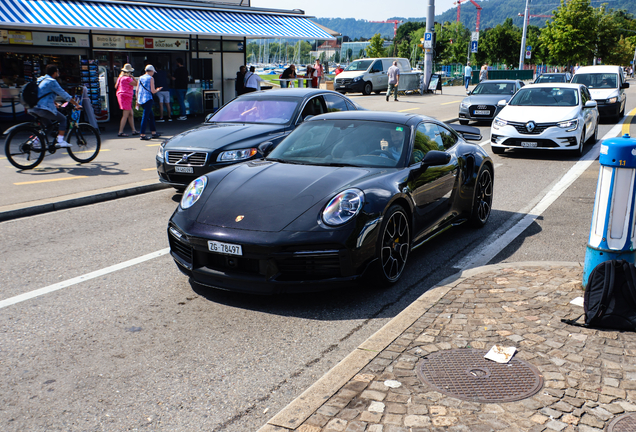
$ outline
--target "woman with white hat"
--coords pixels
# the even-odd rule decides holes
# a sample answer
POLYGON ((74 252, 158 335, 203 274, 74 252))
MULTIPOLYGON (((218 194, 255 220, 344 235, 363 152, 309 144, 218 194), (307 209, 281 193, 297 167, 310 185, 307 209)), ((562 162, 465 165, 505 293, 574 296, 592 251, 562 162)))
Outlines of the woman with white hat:
POLYGON ((133 94, 136 82, 132 74, 134 70, 131 65, 131 64, 126 63, 122 69, 115 85, 117 98, 120 108, 122 111, 122 117, 120 124, 118 136, 121 137, 127 137, 128 135, 123 132, 127 121, 129 122, 132 130, 132 135, 138 135, 139 133, 135 129, 132 107, 133 94))
POLYGON ((158 138, 161 134, 156 132, 156 128, 153 110, 153 95, 158 92, 161 91, 162 87, 155 88, 153 76, 155 72, 155 68, 150 64, 145 67, 146 73, 139 78, 137 89, 137 107, 139 110, 139 106, 143 106, 143 113, 140 131, 141 132, 140 139, 143 140, 149 140, 152 138, 145 135, 146 127, 149 126, 153 138, 158 138))

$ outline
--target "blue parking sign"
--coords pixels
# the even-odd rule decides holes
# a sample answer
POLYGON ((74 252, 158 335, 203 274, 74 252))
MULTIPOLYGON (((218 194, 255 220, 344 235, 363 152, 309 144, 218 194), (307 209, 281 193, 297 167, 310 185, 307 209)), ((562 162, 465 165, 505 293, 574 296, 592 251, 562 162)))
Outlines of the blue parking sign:
POLYGON ((478 51, 478 41, 471 41, 471 53, 477 53, 478 51))

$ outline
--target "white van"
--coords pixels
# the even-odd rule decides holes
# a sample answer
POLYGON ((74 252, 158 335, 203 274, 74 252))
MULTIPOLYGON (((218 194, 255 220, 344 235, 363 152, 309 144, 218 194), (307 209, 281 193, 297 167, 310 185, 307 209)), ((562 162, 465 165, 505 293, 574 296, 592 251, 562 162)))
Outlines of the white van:
POLYGON ((346 69, 335 77, 334 84, 334 90, 344 94, 348 92, 361 92, 366 95, 370 94, 372 91, 378 94, 382 91, 386 91, 388 87, 388 82, 387 69, 396 61, 401 73, 411 73, 411 68, 409 60, 404 58, 367 58, 353 61, 346 69))
POLYGON ((626 83, 623 72, 622 67, 618 66, 610 66, 597 65, 580 67, 576 70, 571 82, 583 84, 587 86, 593 99, 597 102, 597 108, 601 117, 614 117, 619 118, 624 115, 626 103, 626 98, 625 89, 629 87, 629 83, 626 83))

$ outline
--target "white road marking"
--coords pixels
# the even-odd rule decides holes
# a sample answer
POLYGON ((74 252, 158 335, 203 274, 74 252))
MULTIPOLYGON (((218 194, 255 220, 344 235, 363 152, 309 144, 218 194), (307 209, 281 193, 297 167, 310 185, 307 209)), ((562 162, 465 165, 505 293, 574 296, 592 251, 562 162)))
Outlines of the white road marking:
POLYGON ((617 124, 561 178, 543 198, 518 222, 512 228, 508 229, 506 225, 492 233, 486 240, 482 242, 482 246, 458 262, 454 268, 463 270, 485 265, 507 246, 524 231, 554 202, 561 196, 561 194, 599 157, 601 141, 606 139, 615 137, 620 133, 622 126, 622 122, 617 124))
POLYGON ((40 296, 92 279, 133 266, 152 259, 160 257, 169 253, 169 247, 161 250, 136 258, 99 270, 80 276, 39 289, 22 294, 0 301, 0 309, 40 296))

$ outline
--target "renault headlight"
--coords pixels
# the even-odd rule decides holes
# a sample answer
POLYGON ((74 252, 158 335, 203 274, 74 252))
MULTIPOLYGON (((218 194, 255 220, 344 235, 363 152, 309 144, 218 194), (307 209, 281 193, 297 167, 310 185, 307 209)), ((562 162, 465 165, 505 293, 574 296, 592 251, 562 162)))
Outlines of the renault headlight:
POLYGON ((496 117, 493 122, 493 127, 496 129, 506 126, 508 123, 508 122, 498 117, 496 117))
POLYGON ((616 103, 618 99, 617 97, 613 97, 608 99, 607 99, 606 103, 611 104, 616 103))
POLYGON ((323 211, 322 218, 325 223, 330 226, 336 226, 341 225, 347 222, 358 214, 364 202, 364 195, 362 191, 358 189, 347 189, 331 199, 323 211))
POLYGON ((565 121, 557 123, 558 127, 565 129, 569 132, 569 131, 573 131, 577 129, 578 125, 578 119, 573 119, 571 120, 565 121))
POLYGON ((227 151, 220 153, 217 158, 217 162, 230 162, 244 160, 249 158, 253 156, 258 152, 257 148, 250 148, 246 149, 234 150, 227 151))
POLYGON ((180 204, 181 208, 185 210, 189 208, 196 203, 202 194, 207 184, 207 177, 201 176, 191 182, 184 192, 180 204))
POLYGON ((157 152, 156 156, 157 160, 159 160, 162 164, 164 161, 164 159, 165 147, 167 143, 167 141, 163 141, 160 145, 157 152))

